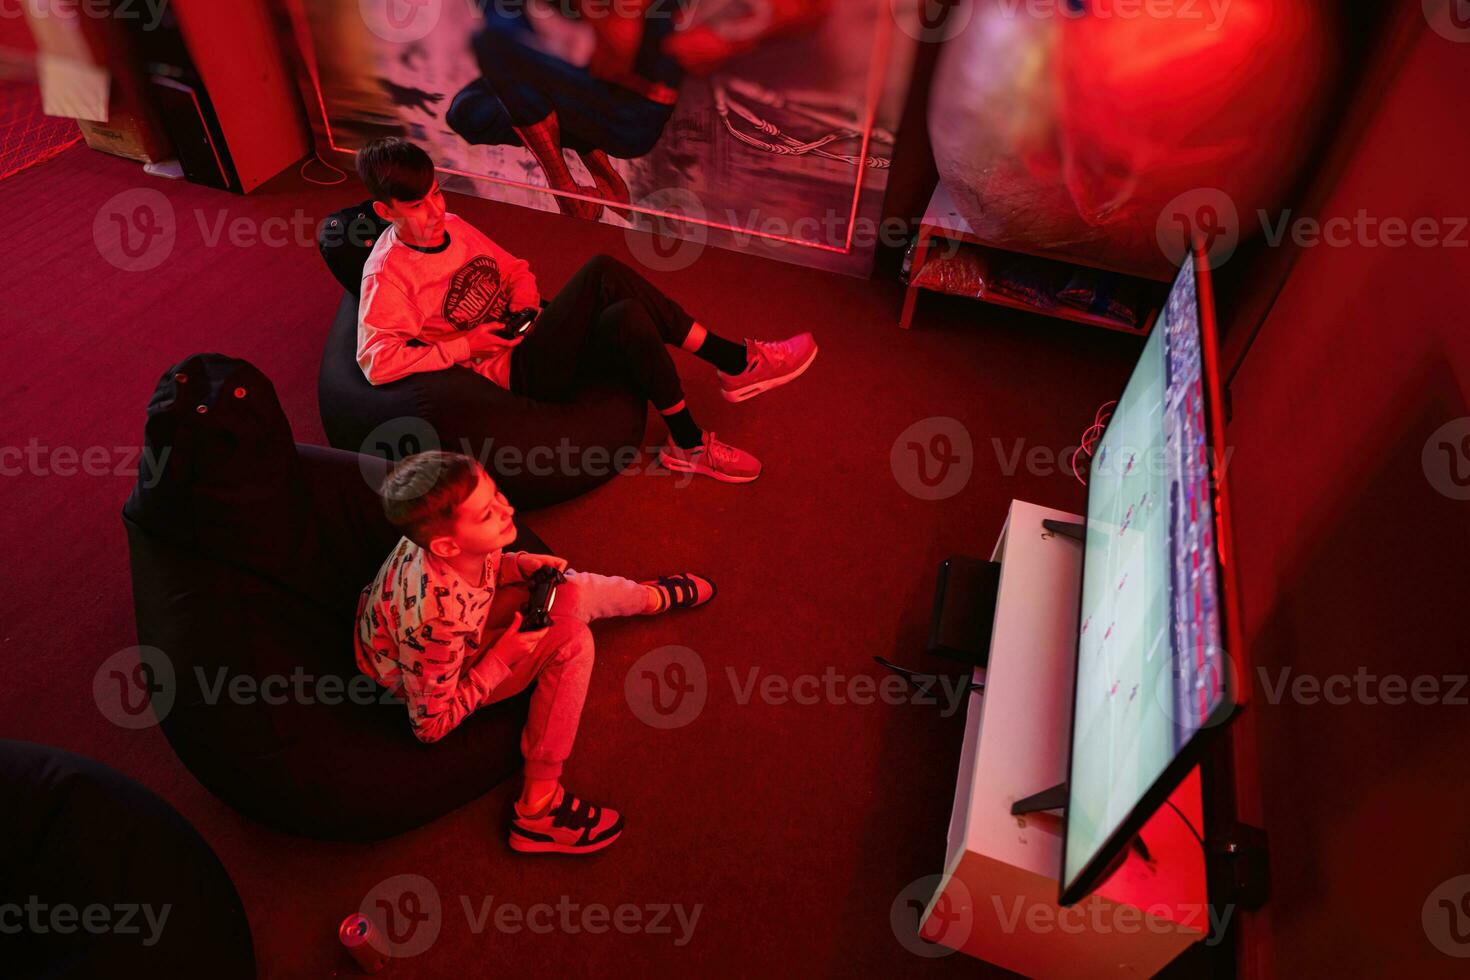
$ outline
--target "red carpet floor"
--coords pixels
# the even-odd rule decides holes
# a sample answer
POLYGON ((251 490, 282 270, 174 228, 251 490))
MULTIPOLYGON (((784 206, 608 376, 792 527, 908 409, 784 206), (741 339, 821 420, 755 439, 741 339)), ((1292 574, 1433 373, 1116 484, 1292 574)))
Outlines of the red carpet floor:
MULTIPOLYGON (((4 446, 34 447, 21 475, 5 475, 6 605, 0 634, 7 670, 0 735, 58 745, 113 765, 160 793, 196 824, 232 873, 249 913, 262 977, 351 974, 335 943, 335 926, 378 881, 403 873, 432 880, 444 905, 441 935, 425 954, 391 964, 387 976, 512 975, 888 975, 977 976, 988 969, 961 955, 926 961, 905 950, 889 925, 890 904, 910 882, 940 870, 963 719, 910 704, 778 703, 740 696, 750 676, 879 677, 873 654, 919 663, 936 563, 954 551, 988 556, 1012 497, 1077 510, 1085 493, 1051 456, 1074 443, 1100 403, 1118 393, 1139 347, 1133 339, 940 298, 926 302, 911 333, 896 327, 902 290, 711 249, 688 271, 650 275, 715 330, 735 337, 815 330, 823 353, 801 382, 740 406, 722 402, 701 362, 687 363, 691 405, 707 426, 765 459, 767 475, 747 488, 703 482, 680 488, 670 476, 624 476, 594 494, 533 517, 538 532, 580 567, 639 575, 694 568, 718 580, 719 600, 696 614, 600 626, 598 663, 568 784, 626 810, 629 829, 616 847, 585 861, 517 858, 504 843, 510 785, 419 831, 373 846, 321 844, 282 837, 245 820, 208 794, 177 761, 159 730, 125 731, 103 718, 91 694, 94 671, 113 652, 136 643, 120 507, 132 482, 124 472, 68 476, 65 449, 103 448, 114 470, 131 463, 149 394, 163 369, 194 351, 218 351, 251 360, 274 380, 300 441, 322 441, 314 394, 319 352, 340 293, 310 243, 316 221, 361 193, 355 184, 326 190, 286 177, 248 199, 148 177, 136 165, 79 147, 0 185, 9 232, 1 243, 4 446), (476 929, 464 909, 486 903, 701 908, 688 942, 679 933, 540 934, 476 929), (709 669, 708 705, 689 726, 661 731, 638 721, 624 699, 623 678, 640 655, 669 643, 691 647, 709 669), (973 439, 974 472, 962 492, 944 501, 921 501, 900 486, 889 461, 896 438, 912 424, 937 415, 959 419, 973 439), (114 196, 140 187, 161 192, 177 217, 173 252, 152 272, 125 272, 101 258, 93 230, 105 231, 114 196), (271 217, 305 228, 300 242, 252 245, 211 239, 220 222, 255 226, 271 217)), ((633 261, 620 229, 455 197, 450 205, 531 264, 548 292, 599 250, 633 261)))

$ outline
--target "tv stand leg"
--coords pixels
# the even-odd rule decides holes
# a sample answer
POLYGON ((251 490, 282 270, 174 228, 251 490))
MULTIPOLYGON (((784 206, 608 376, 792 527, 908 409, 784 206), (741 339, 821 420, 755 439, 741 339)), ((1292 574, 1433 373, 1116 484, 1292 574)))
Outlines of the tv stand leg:
POLYGON ((1085 524, 1064 522, 1045 518, 1042 523, 1045 530, 1050 531, 1054 535, 1059 535, 1071 538, 1078 541, 1084 541, 1086 528, 1085 524))
POLYGON ((1017 801, 1011 805, 1011 814, 1015 816, 1051 810, 1064 810, 1068 801, 1068 784, 1064 782, 1017 801))

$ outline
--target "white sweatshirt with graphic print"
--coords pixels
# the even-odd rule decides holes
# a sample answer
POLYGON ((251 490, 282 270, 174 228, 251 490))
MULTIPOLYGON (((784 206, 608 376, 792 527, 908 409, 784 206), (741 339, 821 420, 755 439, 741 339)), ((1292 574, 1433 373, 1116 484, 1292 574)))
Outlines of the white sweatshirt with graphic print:
POLYGON ((466 332, 482 324, 502 321, 508 311, 539 307, 540 295, 528 264, 506 252, 468 222, 449 212, 445 216, 446 241, 432 250, 406 244, 392 227, 378 239, 365 265, 359 310, 357 360, 370 383, 384 384, 418 372, 438 370, 458 365, 474 371, 508 389, 511 351, 521 340, 508 341, 491 351, 472 351, 466 332))

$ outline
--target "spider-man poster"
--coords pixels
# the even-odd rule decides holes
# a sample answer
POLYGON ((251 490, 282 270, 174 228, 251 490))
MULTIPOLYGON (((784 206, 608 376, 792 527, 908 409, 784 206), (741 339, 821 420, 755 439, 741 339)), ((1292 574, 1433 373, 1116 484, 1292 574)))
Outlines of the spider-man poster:
POLYGON ((441 169, 441 183, 447 189, 693 240, 864 276, 870 270, 896 125, 910 68, 913 42, 898 18, 919 0, 288 0, 298 28, 312 101, 321 96, 317 136, 328 159, 344 166, 351 151, 377 135, 400 134, 425 146, 441 169))

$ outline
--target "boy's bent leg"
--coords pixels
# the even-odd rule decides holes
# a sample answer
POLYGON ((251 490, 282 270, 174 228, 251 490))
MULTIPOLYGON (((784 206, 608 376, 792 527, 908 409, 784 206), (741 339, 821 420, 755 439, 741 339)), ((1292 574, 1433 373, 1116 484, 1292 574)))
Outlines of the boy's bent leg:
POLYGON ((541 311, 532 330, 512 352, 510 368, 510 386, 513 393, 541 401, 561 402, 570 400, 575 393, 583 355, 599 311, 597 291, 578 273, 541 311))
POLYGON ((647 310, 664 343, 677 347, 682 346, 695 322, 691 315, 634 269, 608 255, 597 255, 584 266, 583 270, 596 277, 602 286, 606 306, 627 299, 635 300, 647 310))
POLYGON ((593 638, 585 623, 570 616, 556 619, 531 654, 513 666, 511 675, 497 687, 493 700, 498 701, 518 694, 533 683, 527 720, 522 733, 521 746, 527 779, 557 780, 573 747, 595 658, 593 638))
POLYGON ((558 593, 557 613, 571 615, 585 622, 615 616, 651 615, 675 609, 695 608, 711 601, 716 592, 713 582, 702 576, 691 573, 668 575, 647 582, 635 582, 623 577, 597 575, 568 569, 567 574, 568 582, 562 587, 569 592, 565 599, 558 593))
POLYGON ((592 329, 585 353, 589 376, 607 375, 610 370, 622 369, 659 413, 665 416, 684 407, 685 398, 681 380, 669 349, 646 307, 635 299, 624 299, 603 309, 592 329))
POLYGON ((728 374, 738 374, 745 371, 749 363, 748 345, 743 342, 732 341, 712 333, 638 272, 624 264, 604 256, 598 256, 604 265, 600 270, 613 296, 635 301, 646 310, 664 343, 691 353, 728 374))
POLYGON ((607 576, 567 569, 567 582, 559 589, 554 616, 567 616, 587 624, 599 619, 640 615, 648 611, 650 602, 650 592, 644 585, 619 576, 607 576))
POLYGON ((633 300, 647 311, 648 319, 666 344, 680 346, 694 323, 693 318, 630 268, 606 255, 597 255, 582 266, 548 303, 537 319, 535 327, 512 355, 511 376, 513 392, 541 400, 565 400, 573 394, 578 373, 587 370, 583 360, 602 355, 592 349, 594 328, 605 311, 624 300, 633 300))

